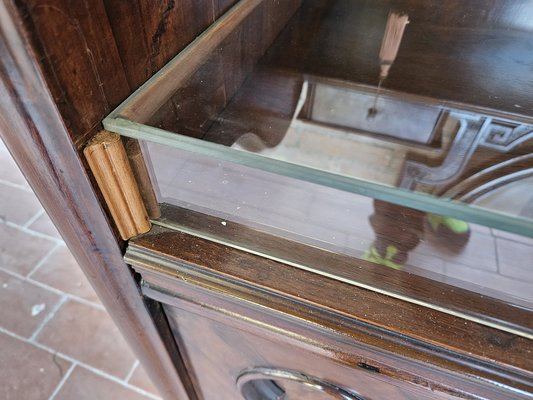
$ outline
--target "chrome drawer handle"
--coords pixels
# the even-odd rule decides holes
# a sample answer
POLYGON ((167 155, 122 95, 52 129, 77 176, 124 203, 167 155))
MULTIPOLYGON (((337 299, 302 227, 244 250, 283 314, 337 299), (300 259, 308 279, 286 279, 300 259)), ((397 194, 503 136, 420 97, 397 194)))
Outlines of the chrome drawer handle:
POLYGON ((330 395, 333 399, 352 400, 365 400, 363 397, 356 393, 315 377, 311 376, 295 371, 264 367, 257 367, 244 370, 239 375, 237 379, 237 385, 242 395, 245 400, 290 400, 285 397, 286 393, 275 381, 287 381, 296 382, 326 394, 330 395))

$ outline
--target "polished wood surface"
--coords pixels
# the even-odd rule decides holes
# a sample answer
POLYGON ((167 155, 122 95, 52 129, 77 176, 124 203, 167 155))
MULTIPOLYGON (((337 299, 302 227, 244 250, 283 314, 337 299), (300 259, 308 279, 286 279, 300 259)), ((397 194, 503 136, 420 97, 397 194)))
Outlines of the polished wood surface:
MULTIPOLYGON (((375 86, 379 75, 378 54, 388 11, 399 10, 408 14, 411 20, 390 75, 384 83, 384 88, 404 93, 503 111, 523 117, 533 115, 531 101, 523 89, 532 83, 529 67, 533 61, 529 40, 532 29, 525 16, 531 14, 533 7, 528 1, 510 0, 501 3, 479 0, 466 5, 454 3, 455 7, 437 2, 402 0, 381 2, 338 0, 305 0, 260 63, 273 69, 273 76, 280 68, 287 74, 307 75, 375 86)), ((220 67, 228 74, 247 74, 257 59, 250 49, 240 48, 245 34, 247 43, 254 43, 259 50, 263 44, 257 38, 257 34, 266 36, 265 31, 257 30, 249 32, 242 26, 224 40, 224 50, 211 56, 223 56, 216 59, 205 57, 197 80, 205 79, 204 84, 195 88, 201 92, 211 89, 211 94, 220 96, 220 67)), ((194 134, 188 131, 188 115, 198 113, 198 109, 182 109, 192 97, 199 96, 197 103, 201 108, 204 99, 205 112, 215 118, 223 106, 210 107, 211 100, 190 90, 186 99, 179 95, 161 109, 152 123, 163 128, 197 136, 205 127, 194 134), (164 124, 160 125, 165 113, 170 114, 164 124)), ((260 5, 263 21, 255 21, 254 26, 267 23, 284 25, 284 19, 276 17, 267 10, 270 1, 260 5)), ((172 80, 165 83, 165 91, 183 89, 172 80)), ((218 101, 227 104, 236 90, 227 90, 227 97, 218 101)), ((136 121, 145 122, 146 116, 138 116, 136 121)), ((153 86, 164 86, 160 79, 153 86)), ((237 88, 244 81, 236 79, 237 88)), ((128 117, 136 118, 131 112, 128 117)))
MULTIPOLYGON (((284 69, 266 68, 259 66, 250 75, 247 80, 235 95, 230 103, 213 122, 203 137, 203 139, 228 146, 233 145, 237 140, 248 133, 253 132, 262 139, 258 147, 249 149, 253 151, 259 151, 269 147, 274 147, 281 142, 290 125, 294 111, 296 107, 302 83, 301 75, 284 69), (257 96, 258 93, 265 93, 265 96, 257 96)), ((174 120, 172 124, 168 125, 168 130, 181 133, 182 129, 178 121, 174 120)))
MULTIPOLYGON (((427 388, 453 396, 488 399, 527 398, 532 392, 531 342, 524 338, 372 292, 196 238, 158 228, 133 243, 129 259, 143 276, 145 299, 139 291, 138 278, 122 260, 123 244, 103 208, 103 200, 85 169, 78 150, 101 128, 101 119, 237 1, 233 0, 169 0, 164 2, 99 0, 88 3, 63 0, 10 0, 0 4, 0 124, 4 140, 98 294, 162 394, 169 399, 198 399, 206 376, 197 376, 198 361, 187 358, 188 349, 211 350, 195 329, 206 328, 206 340, 219 341, 219 332, 229 340, 219 348, 227 349, 245 329, 248 347, 265 345, 264 353, 249 349, 254 362, 271 355, 266 350, 272 347, 272 361, 284 362, 282 349, 298 349, 294 369, 318 361, 311 372, 327 376, 329 366, 341 369, 346 377, 356 365, 363 370, 359 375, 380 371, 376 380, 428 393, 427 388), (166 313, 176 322, 190 323, 182 333, 179 325, 170 331, 166 313), (171 304, 187 311, 163 310, 161 302, 171 304), (190 317, 199 313, 215 322, 190 317)), ((530 115, 531 100, 524 89, 529 83, 528 35, 530 2, 516 0, 461 3, 457 0, 440 6, 415 0, 386 5, 403 4, 405 10, 427 22, 430 29, 413 29, 387 83, 388 87, 530 115), (462 35, 474 26, 486 46, 480 51, 462 35), (513 54, 499 52, 517 38, 513 54), (433 73, 425 77, 419 73, 424 63, 433 73), (479 75, 481 65, 496 65, 493 69, 479 75), (502 97, 490 90, 491 82, 502 97), (433 48, 435 37, 443 44, 433 48), (453 60, 457 68, 445 68, 453 60), (416 58, 421 50, 429 56, 416 58)), ((360 78, 374 84, 376 70, 359 57, 366 52, 363 41, 350 44, 349 48, 321 46, 316 36, 289 27, 282 38, 299 42, 304 52, 293 52, 281 62, 272 55, 271 64, 290 69, 299 58, 312 61, 311 72, 348 80, 355 69, 360 78), (338 69, 330 52, 353 51, 352 63, 338 69)), ((375 2, 360 1, 350 36, 360 29, 370 41, 379 42, 382 30, 375 2)), ((354 18, 347 1, 319 2, 302 15, 308 26, 320 31, 322 16, 354 18)), ((228 75, 236 88, 244 77, 228 75)), ((340 34, 333 23, 330 39, 340 34)), ((254 32, 245 31, 239 39, 254 32)))
MULTIPOLYGON (((451 283, 440 282, 432 278, 418 275, 409 270, 395 270, 376 264, 330 249, 321 249, 318 244, 312 245, 296 238, 283 238, 283 232, 267 231, 235 222, 222 225, 219 217, 213 216, 168 204, 162 204, 162 217, 153 221, 155 225, 186 232, 203 237, 210 237, 231 247, 248 249, 252 252, 274 260, 282 260, 330 277, 334 277, 357 286, 383 291, 399 298, 422 302, 427 306, 447 310, 451 313, 476 320, 503 330, 533 335, 533 322, 531 318, 531 311, 520 304, 513 304, 512 299, 504 300, 491 298, 489 294, 476 293, 477 288, 464 289, 451 283)), ((389 220, 403 218, 408 219, 417 214, 416 210, 405 208, 393 208, 386 215, 386 224, 382 229, 390 237, 394 237, 389 220), (402 216, 390 215, 401 210, 402 216)), ((402 230, 402 240, 408 235, 408 231, 402 230)), ((412 239, 406 246, 415 246, 412 239)), ((426 263, 432 262, 428 256, 426 263)), ((486 247, 490 246, 492 242, 487 242, 486 247)))
POLYGON ((279 2, 271 0, 245 0, 238 3, 231 10, 200 36, 186 49, 175 58, 134 97, 130 99, 127 105, 119 110, 118 117, 124 118, 170 130, 178 123, 183 133, 195 137, 202 137, 214 121, 212 117, 219 114, 229 103, 260 59, 301 4, 301 0, 279 2))
POLYGON ((383 86, 389 89, 486 107, 524 115, 533 116, 533 103, 525 87, 530 87, 532 83, 530 67, 533 63, 533 53, 530 40, 532 27, 527 16, 533 12, 533 3, 524 0, 490 1, 453 2, 401 0, 390 1, 346 0, 309 0, 303 5, 299 14, 288 27, 272 52, 272 62, 278 66, 301 70, 314 75, 376 85, 379 73, 378 55, 388 12, 392 9, 408 14, 411 22, 406 28, 398 56, 383 86), (300 46, 299 38, 311 35, 300 46), (308 26, 317 27, 310 32, 308 26))
MULTIPOLYGON (((387 354, 373 355, 370 359, 379 360, 380 366, 387 365, 394 370, 389 374, 396 378, 429 386, 440 385, 474 392, 481 388, 462 386, 465 382, 455 382, 453 376, 477 377, 491 383, 482 398, 496 398, 497 386, 512 387, 526 393, 531 392, 531 359, 528 354, 532 341, 446 314, 327 278, 218 244, 167 229, 154 227, 150 233, 135 239, 130 243, 126 258, 143 276, 146 283, 145 293, 157 300, 173 304, 172 293, 191 299, 207 308, 223 311, 225 315, 238 315, 278 331, 288 330, 306 341, 328 341, 325 331, 314 332, 314 326, 345 337, 345 345, 360 348, 385 350, 387 354), (435 366, 453 375, 440 377, 435 371, 430 373, 411 369, 411 376, 403 368, 408 359, 410 363, 435 366), (171 293, 167 297, 157 293, 171 293)), ((502 393, 498 396, 505 398, 508 394, 502 393)))
POLYGON ((96 0, 89 3, 58 0, 44 2, 29 0, 16 3, 16 11, 24 25, 37 58, 47 77, 47 84, 75 144, 79 147, 100 128, 101 120, 132 92, 215 20, 237 0, 206 0, 164 1, 156 6, 150 1, 129 2, 110 0, 96 0))
MULTIPOLYGON (((199 306, 180 301, 174 301, 172 306, 166 305, 165 309, 176 336, 180 338, 189 363, 198 380, 203 400, 233 400, 242 398, 236 383, 238 375, 246 369, 257 367, 267 367, 304 373, 309 376, 313 376, 359 394, 364 399, 426 400, 437 399, 457 399, 463 397, 459 391, 453 394, 441 387, 435 387, 431 390, 402 381, 381 372, 380 368, 370 365, 371 361, 367 359, 366 368, 361 366, 364 362, 353 359, 363 359, 355 349, 348 357, 354 357, 348 362, 341 363, 330 348, 330 355, 320 347, 321 343, 298 343, 298 338, 286 339, 283 334, 289 336, 289 331, 278 334, 253 324, 237 320, 227 323, 225 315, 212 312, 203 312, 199 306)), ((322 394, 317 390, 304 390, 296 385, 280 384, 286 392, 287 399, 323 400, 336 398, 322 394)), ((247 400, 265 400, 271 398, 253 397, 247 400)))

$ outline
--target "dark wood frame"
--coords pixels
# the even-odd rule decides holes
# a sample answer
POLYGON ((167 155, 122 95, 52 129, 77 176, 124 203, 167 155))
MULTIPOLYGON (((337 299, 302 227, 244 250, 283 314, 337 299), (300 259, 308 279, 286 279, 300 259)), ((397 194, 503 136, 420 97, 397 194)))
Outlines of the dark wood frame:
POLYGON ((278 235, 272 230, 267 233, 236 222, 225 225, 220 225, 220 218, 164 203, 161 206, 161 216, 151 222, 155 225, 183 232, 201 238, 207 238, 237 249, 245 248, 251 253, 273 260, 283 260, 289 265, 316 273, 320 275, 359 287, 388 295, 398 301, 408 301, 434 310, 443 311, 453 315, 514 334, 518 333, 530 338, 533 334, 533 322, 530 311, 522 305, 475 292, 477 288, 464 283, 466 290, 454 284, 448 284, 403 270, 394 270, 351 256, 337 253, 306 244, 305 240, 287 239, 282 231, 278 235))
POLYGON ((200 313, 204 317, 212 318, 231 325, 233 320, 252 321, 250 330, 257 331, 267 326, 278 339, 301 347, 310 342, 323 348, 324 354, 335 354, 335 361, 352 366, 362 363, 374 366, 389 377, 446 392, 459 397, 501 399, 509 398, 513 392, 527 394, 533 391, 532 361, 528 355, 530 340, 423 307, 330 279, 277 262, 167 228, 154 227, 151 232, 131 240, 125 257, 143 277, 143 293, 157 301, 200 313))
POLYGON ((180 354, 171 335, 162 310, 143 297, 131 271, 122 258, 123 243, 119 242, 103 209, 79 155, 51 94, 44 75, 16 8, 9 2, 0 2, 0 130, 6 145, 57 228, 104 305, 164 397, 170 399, 195 399, 186 371, 182 367, 180 354))

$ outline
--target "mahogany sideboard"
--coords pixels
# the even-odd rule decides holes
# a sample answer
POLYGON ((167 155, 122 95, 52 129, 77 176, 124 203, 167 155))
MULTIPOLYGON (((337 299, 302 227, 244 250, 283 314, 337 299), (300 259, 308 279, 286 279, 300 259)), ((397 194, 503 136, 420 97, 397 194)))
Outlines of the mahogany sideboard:
MULTIPOLYGON (((7 146, 105 306, 165 399, 261 400, 266 399, 524 399, 533 397, 532 304, 489 296, 401 266, 412 246, 395 241, 401 256, 378 265, 367 256, 354 256, 254 227, 236 218, 235 222, 183 204, 160 204, 161 215, 153 217, 150 231, 124 241, 82 150, 105 125, 129 140, 142 139, 125 119, 163 130, 171 142, 174 131, 229 147, 272 154, 280 142, 291 139, 289 124, 315 132, 340 129, 328 110, 320 109, 320 99, 363 98, 376 87, 379 70, 378 52, 388 9, 409 13, 412 36, 403 46, 382 91, 392 103, 396 92, 426 106, 441 100, 436 129, 422 138, 386 138, 389 126, 377 135, 385 147, 403 143, 405 162, 396 179, 406 189, 423 188, 426 194, 404 195, 413 203, 399 210, 386 205, 400 192, 361 183, 357 196, 376 189, 372 225, 378 238, 372 248, 379 253, 382 225, 408 223, 395 234, 406 237, 415 232, 409 221, 422 221, 422 214, 437 211, 440 203, 424 202, 427 195, 474 201, 504 184, 493 165, 504 166, 514 179, 531 171, 532 71, 533 4, 525 0, 420 1, 165 0, 160 2, 103 0, 3 0, 0 5, 0 131, 7 146), (452 121, 445 125, 443 114, 469 127, 464 136, 486 128, 478 121, 493 121, 493 135, 454 148, 452 121), (152 106, 154 88, 163 92, 173 81, 162 81, 165 70, 185 86, 152 106), (127 108, 114 109, 165 66, 158 78, 143 86, 127 108), (200 56, 207 60, 195 75, 181 76, 200 56), (466 192, 466 183, 476 183, 485 192, 466 192), (336 62, 350 47, 358 49, 344 62, 336 62), (342 16, 352 18, 353 25, 343 25, 342 16), (472 113, 482 113, 484 119, 475 119, 472 113), (358 85, 350 81, 356 70, 358 85)), ((526 236, 533 234, 531 219, 474 212, 470 222, 493 227, 501 225, 526 236)), ((273 164, 248 157, 266 173, 295 179, 302 170, 283 163, 273 164)), ((309 184, 339 185, 338 189, 350 190, 343 174, 324 175, 313 167, 309 184)), ((468 220, 470 206, 459 202, 448 206, 451 213, 468 220)), ((201 154, 172 152, 174 159, 197 161, 212 153, 201 154)), ((205 197, 222 204, 223 196, 214 188, 205 197)), ((353 139, 365 144, 374 137, 367 131, 353 139)), ((157 162, 158 152, 152 146, 144 158, 157 162)), ((257 181, 266 183, 271 175, 257 174, 257 181)), ((220 150, 229 163, 233 153, 220 150)))

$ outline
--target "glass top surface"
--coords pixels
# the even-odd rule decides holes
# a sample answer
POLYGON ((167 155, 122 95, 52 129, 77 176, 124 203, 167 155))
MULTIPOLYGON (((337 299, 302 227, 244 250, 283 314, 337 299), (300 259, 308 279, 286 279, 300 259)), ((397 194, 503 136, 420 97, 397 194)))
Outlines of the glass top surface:
POLYGON ((502 11, 507 19, 503 21, 471 15, 469 20, 441 21, 431 13, 430 7, 412 7, 409 2, 396 1, 392 8, 366 2, 310 0, 268 10, 259 2, 241 1, 172 61, 104 123, 111 130, 305 180, 359 193, 431 212, 441 212, 467 220, 527 235, 533 237, 533 95, 533 50, 530 40, 533 28, 520 19, 512 19, 513 12, 533 12, 533 7, 517 10, 511 7, 502 11), (391 8, 410 14, 395 58, 378 91, 381 69, 380 49, 391 8), (253 28, 266 20, 271 24, 265 33, 253 28))
POLYGON ((533 271, 529 266, 533 253, 533 89, 533 4, 519 1, 479 2, 477 11, 433 1, 415 3, 410 1, 375 2, 344 0, 289 0, 275 6, 272 2, 241 0, 104 120, 105 129, 144 141, 145 157, 151 159, 154 180, 160 192, 160 201, 239 223, 337 253, 367 259, 510 302, 530 310, 532 304, 533 271), (262 198, 245 200, 248 188, 261 191, 260 179, 244 180, 254 174, 274 183, 262 198), (184 177, 175 171, 195 165, 194 159, 215 165, 214 171, 200 166, 184 177), (432 237, 449 249, 426 244, 432 237), (230 180, 220 169, 230 168, 230 180))

